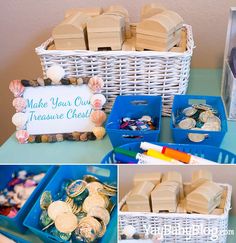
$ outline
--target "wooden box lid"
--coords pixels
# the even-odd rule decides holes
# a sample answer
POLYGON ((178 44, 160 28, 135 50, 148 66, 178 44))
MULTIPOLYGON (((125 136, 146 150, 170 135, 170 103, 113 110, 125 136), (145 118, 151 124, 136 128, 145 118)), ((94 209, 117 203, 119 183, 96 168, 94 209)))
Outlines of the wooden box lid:
POLYGON ((149 18, 166 10, 162 5, 155 3, 150 3, 152 4, 147 4, 142 7, 141 12, 141 20, 143 20, 147 18, 149 18))
POLYGON ((155 186, 153 183, 145 181, 145 182, 140 183, 136 186, 133 188, 131 192, 127 198, 127 203, 132 201, 135 202, 149 200, 149 199, 151 192, 155 186))
POLYGON ((61 23, 54 28, 52 32, 52 35, 54 39, 59 38, 84 38, 84 32, 86 28, 86 25, 87 21, 91 18, 87 15, 82 13, 78 13, 74 15, 72 15, 66 19, 61 23))
POLYGON ((117 15, 107 14, 103 14, 96 17, 89 19, 89 21, 87 23, 87 31, 90 32, 119 32, 125 25, 125 18, 121 16, 117 15))
POLYGON ((182 175, 179 173, 175 171, 171 171, 169 172, 168 172, 163 175, 162 182, 168 181, 172 181, 177 182, 182 184, 182 175))
POLYGON ((189 194, 186 196, 187 201, 197 202, 200 204, 208 204, 213 201, 214 201, 221 196, 223 192, 223 188, 221 187, 217 184, 213 182, 206 182, 200 186, 189 194))
POLYGON ((148 172, 150 173, 145 173, 137 174, 134 176, 133 181, 134 186, 135 186, 139 183, 145 181, 149 181, 156 185, 160 183, 162 175, 161 173, 157 172, 150 172, 152 173, 148 172))
POLYGON ((82 13, 86 14, 91 17, 97 16, 101 14, 102 14, 103 10, 101 7, 94 7, 92 8, 71 8, 65 11, 65 15, 64 18, 67 18, 72 15, 79 13, 79 12, 82 13))

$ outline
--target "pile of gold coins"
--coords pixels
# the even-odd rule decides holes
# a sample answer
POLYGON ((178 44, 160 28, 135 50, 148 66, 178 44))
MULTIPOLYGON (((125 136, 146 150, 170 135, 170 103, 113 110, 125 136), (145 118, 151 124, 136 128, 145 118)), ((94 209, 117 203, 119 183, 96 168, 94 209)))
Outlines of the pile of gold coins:
POLYGON ((73 242, 93 242, 102 237, 106 232, 107 225, 109 224, 110 219, 110 215, 115 205, 114 200, 111 199, 117 195, 117 187, 112 184, 107 184, 102 182, 96 177, 89 175, 85 175, 83 180, 65 181, 62 189, 64 193, 59 192, 56 196, 56 200, 53 201, 53 197, 49 191, 45 191, 40 198, 40 206, 42 210, 40 218, 40 225, 42 226, 42 230, 65 241, 71 240, 73 242))
MULTIPOLYGON (((185 109, 177 111, 177 115, 175 118, 175 127, 182 129, 192 130, 207 131, 221 131, 221 121, 218 114, 218 111, 211 106, 212 105, 204 104, 193 104, 192 106, 186 107, 185 109)), ((193 142, 201 142, 207 138, 209 134, 197 133, 189 133, 188 136, 189 140, 193 142)))

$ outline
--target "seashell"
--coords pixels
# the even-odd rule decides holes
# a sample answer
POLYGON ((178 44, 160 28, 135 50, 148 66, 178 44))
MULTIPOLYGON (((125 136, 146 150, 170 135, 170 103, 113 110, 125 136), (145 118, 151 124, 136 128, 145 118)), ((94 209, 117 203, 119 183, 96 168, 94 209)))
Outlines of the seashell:
POLYGON ((53 65, 47 69, 46 74, 47 78, 51 79, 53 84, 59 84, 62 78, 64 78, 65 74, 65 70, 59 65, 57 64, 55 64, 53 65))
POLYGON ((29 133, 25 130, 20 130, 16 132, 16 137, 19 143, 22 144, 27 143, 27 141, 29 137, 29 133))
POLYGON ((104 82, 102 78, 95 76, 91 78, 90 79, 88 83, 89 88, 94 92, 97 93, 99 93, 104 86, 104 82))
POLYGON ((16 97, 18 98, 14 98, 12 104, 14 108, 15 108, 17 112, 19 112, 23 111, 26 107, 27 104, 25 99, 21 97, 16 97))
POLYGON ((97 139, 100 140, 105 136, 106 132, 104 127, 94 127, 93 130, 93 132, 97 139))
POLYGON ((40 77, 39 78, 38 76, 37 81, 40 86, 44 86, 45 84, 44 83, 44 79, 40 77))
POLYGON ((25 113, 19 112, 17 113, 15 113, 12 118, 12 122, 18 129, 18 130, 23 128, 25 125, 28 119, 27 115, 25 113))
POLYGON ((107 117, 105 112, 101 110, 96 110, 92 111, 92 112, 90 116, 91 121, 97 126, 101 126, 106 120, 107 117))
POLYGON ((23 93, 25 89, 26 88, 22 85, 21 80, 14 80, 10 82, 9 87, 10 91, 12 92, 15 97, 20 97, 23 93))
POLYGON ((96 94, 92 96, 90 100, 90 102, 93 108, 94 109, 99 110, 97 109, 102 109, 103 105, 105 104, 106 100, 105 96, 102 94, 96 94))

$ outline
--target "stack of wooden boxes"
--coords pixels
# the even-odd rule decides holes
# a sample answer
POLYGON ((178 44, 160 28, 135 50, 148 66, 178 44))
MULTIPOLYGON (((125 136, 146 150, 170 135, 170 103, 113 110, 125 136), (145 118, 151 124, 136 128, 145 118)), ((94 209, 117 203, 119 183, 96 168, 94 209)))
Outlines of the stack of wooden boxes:
POLYGON ((227 196, 227 187, 221 186, 212 181, 212 174, 204 170, 198 170, 198 171, 193 172, 191 182, 183 183, 181 174, 177 172, 169 172, 162 174, 158 172, 136 174, 133 180, 134 187, 128 195, 127 194, 126 203, 122 208, 122 211, 137 212, 153 212, 158 213, 162 212, 177 213, 194 213, 218 215, 223 214, 227 196))

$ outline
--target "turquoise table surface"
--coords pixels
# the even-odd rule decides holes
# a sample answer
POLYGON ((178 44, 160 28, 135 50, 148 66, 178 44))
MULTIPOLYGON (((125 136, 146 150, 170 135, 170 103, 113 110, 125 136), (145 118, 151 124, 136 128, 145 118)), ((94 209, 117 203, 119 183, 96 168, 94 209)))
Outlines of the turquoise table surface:
MULTIPOLYGON (((0 147, 0 163, 53 163, 100 163, 105 154, 112 150, 112 146, 107 135, 102 141, 74 142, 67 141, 51 144, 26 144, 22 145, 17 142, 14 134, 0 147)), ((191 71, 188 94, 205 95, 220 95, 222 69, 194 69, 191 71)), ((236 153, 236 141, 235 137, 236 133, 236 122, 228 121, 228 131, 222 143, 221 147, 234 153, 236 153)), ((164 116, 162 123, 160 141, 163 142, 173 142, 169 125, 170 119, 164 116)))

